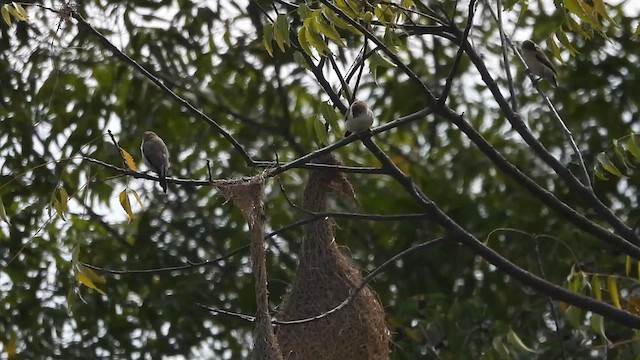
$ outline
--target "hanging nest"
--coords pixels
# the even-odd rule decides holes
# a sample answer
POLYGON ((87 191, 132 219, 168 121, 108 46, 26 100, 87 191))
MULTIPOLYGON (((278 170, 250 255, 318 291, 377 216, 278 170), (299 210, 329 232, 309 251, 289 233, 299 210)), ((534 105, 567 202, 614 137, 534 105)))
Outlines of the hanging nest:
MULTIPOLYGON (((384 310, 375 292, 367 285, 351 303, 334 314, 308 323, 292 325, 281 325, 275 330, 279 345, 284 359, 350 359, 388 359, 390 334, 386 325, 384 310)), ((331 219, 323 218, 305 225, 305 235, 299 260, 298 268, 290 291, 285 298, 281 306, 281 310, 277 316, 278 320, 292 320, 312 317, 332 309, 344 301, 363 280, 360 270, 339 249, 334 237, 335 222, 331 219)), ((340 172, 329 170, 312 170, 304 194, 303 205, 305 209, 315 212, 323 212, 327 210, 327 197, 329 190, 333 189, 355 200, 355 194, 351 185, 340 172)), ((336 158, 330 154, 318 159, 317 163, 339 164, 336 158)))
POLYGON ((255 321, 254 344, 252 358, 258 360, 283 360, 273 329, 269 312, 266 265, 266 253, 264 241, 265 229, 264 222, 265 218, 264 207, 262 202, 264 183, 264 178, 259 175, 247 181, 243 181, 221 184, 217 185, 226 198, 231 200, 239 207, 249 226, 250 231, 252 267, 256 280, 255 286, 257 309, 255 321))

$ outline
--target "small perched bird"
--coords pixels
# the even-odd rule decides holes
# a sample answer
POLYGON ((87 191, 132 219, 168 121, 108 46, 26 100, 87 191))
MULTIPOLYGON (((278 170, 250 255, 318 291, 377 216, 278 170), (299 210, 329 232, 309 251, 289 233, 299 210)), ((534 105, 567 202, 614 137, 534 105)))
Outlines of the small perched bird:
POLYGON ((374 117, 372 110, 368 106, 364 101, 357 100, 353 102, 349 108, 347 112, 346 119, 346 130, 345 137, 349 136, 351 133, 364 131, 370 128, 373 123, 374 117))
POLYGON ((556 76, 557 72, 551 62, 537 44, 529 40, 525 40, 522 44, 522 53, 524 60, 531 71, 535 75, 546 79, 552 83, 554 87, 557 86, 556 76))
POLYGON ((165 194, 167 191, 166 172, 170 166, 168 150, 163 140, 151 131, 145 131, 141 146, 141 150, 145 163, 158 175, 160 184, 165 194))

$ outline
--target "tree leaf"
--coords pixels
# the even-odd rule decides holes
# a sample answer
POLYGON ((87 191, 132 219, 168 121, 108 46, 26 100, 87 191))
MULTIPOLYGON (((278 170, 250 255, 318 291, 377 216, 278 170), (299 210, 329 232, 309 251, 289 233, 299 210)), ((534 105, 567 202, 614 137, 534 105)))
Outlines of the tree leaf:
POLYGON ((329 144, 328 139, 328 135, 324 124, 320 119, 319 117, 316 117, 314 121, 314 132, 319 146, 325 146, 329 144))
POLYGON ((289 27, 288 20, 286 16, 281 14, 277 17, 274 29, 275 39, 278 46, 283 53, 286 51, 285 44, 289 45, 289 27))
POLYGON ((21 21, 27 22, 29 21, 28 17, 28 13, 26 11, 20 4, 16 4, 15 2, 12 2, 13 8, 9 8, 9 10, 17 19, 21 21))
POLYGON ((592 283, 591 281, 592 289, 595 298, 600 301, 602 300, 601 284, 600 281, 599 276, 595 275, 592 278, 592 283))
POLYGON ((602 152, 597 155, 597 161, 602 165, 603 169, 610 173, 619 177, 623 177, 623 175, 604 152, 602 152))
POLYGON ((61 217, 66 220, 66 215, 68 212, 68 200, 69 196, 67 192, 64 187, 60 187, 59 190, 59 197, 60 205, 58 210, 61 217))
POLYGON ((3 5, 0 11, 5 22, 10 28, 12 24, 11 22, 11 18, 8 9, 8 3, 7 5, 3 5))
POLYGON ((315 20, 313 23, 316 28, 315 29, 320 33, 321 33, 341 47, 346 47, 346 45, 343 41, 340 35, 334 27, 330 25, 325 23, 320 18, 315 20))
POLYGON ((616 308, 621 309, 621 307, 618 290, 616 278, 612 276, 608 276, 607 279, 607 285, 611 300, 612 303, 616 308))
POLYGON ((145 208, 138 194, 135 190, 130 190, 134 196, 137 202, 140 206, 143 211, 145 210, 145 208))
POLYGON ((129 200, 126 189, 119 194, 119 200, 123 209, 124 209, 128 216, 128 222, 130 223, 134 218, 135 217, 131 209, 130 201, 129 200))
POLYGON ((4 221, 9 225, 11 225, 10 221, 6 213, 5 207, 3 203, 1 196, 0 198, 0 219, 4 221))
POLYGON ((307 55, 313 59, 315 59, 315 57, 309 45, 310 45, 309 40, 308 42, 307 35, 308 31, 306 27, 305 28, 304 26, 299 29, 298 34, 298 41, 303 50, 307 55))
POLYGON ((273 50, 272 43, 274 35, 274 26, 272 23, 268 23, 263 26, 263 45, 268 54, 272 57, 273 57, 273 50))
POLYGON ((80 283, 89 288, 96 291, 97 292, 102 295, 106 295, 106 293, 92 282, 91 279, 81 272, 77 272, 76 277, 76 278, 80 283))
POLYGON ((513 330, 511 328, 507 334, 507 341, 520 350, 532 353, 536 353, 537 352, 533 350, 525 345, 519 337, 513 330))
POLYGON ((599 314, 595 314, 591 317, 590 321, 590 325, 593 330, 598 334, 608 343, 610 342, 607 337, 605 333, 603 317, 599 314))
POLYGON ((340 130, 341 128, 339 122, 339 117, 335 109, 326 102, 322 102, 320 106, 320 111, 322 115, 325 120, 329 125, 331 129, 335 131, 339 134, 341 133, 340 130))
POLYGON ((91 269, 79 263, 76 264, 76 265, 79 272, 83 273, 86 276, 93 282, 96 283, 105 284, 107 279, 103 276, 99 275, 96 273, 91 269))
POLYGON ((21 15, 25 22, 29 22, 29 16, 28 12, 24 9, 22 5, 14 2, 13 5, 16 9, 20 15, 21 15))
POLYGON ((627 144, 628 150, 636 160, 640 160, 640 147, 639 147, 635 138, 635 134, 632 133, 629 138, 627 142, 627 144))
POLYGON ((132 155, 122 148, 120 148, 121 153, 124 159, 126 164, 130 170, 135 171, 137 171, 137 167, 133 157, 131 156, 132 155))

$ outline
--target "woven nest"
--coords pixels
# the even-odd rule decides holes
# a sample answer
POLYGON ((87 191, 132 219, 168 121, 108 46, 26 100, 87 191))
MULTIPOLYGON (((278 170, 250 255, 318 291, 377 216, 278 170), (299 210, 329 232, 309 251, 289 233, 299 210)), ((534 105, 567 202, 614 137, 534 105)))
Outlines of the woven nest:
MULTIPOLYGON (((375 292, 366 286, 351 303, 337 312, 319 320, 303 324, 278 326, 276 333, 282 354, 284 359, 388 359, 390 334, 386 325, 384 310, 375 292)), ((290 291, 285 298, 277 318, 281 320, 291 320, 312 317, 332 309, 345 300, 362 281, 362 275, 349 258, 340 251, 335 241, 334 234, 335 223, 330 219, 324 218, 305 225, 306 236, 302 248, 298 268, 290 291)), ((311 174, 304 195, 303 205, 305 209, 317 212, 326 211, 327 205, 327 194, 331 188, 354 199, 355 195, 350 184, 343 175, 338 172, 329 170, 313 170, 311 174)), ((318 159, 318 163, 338 164, 337 160, 331 155, 318 159)))

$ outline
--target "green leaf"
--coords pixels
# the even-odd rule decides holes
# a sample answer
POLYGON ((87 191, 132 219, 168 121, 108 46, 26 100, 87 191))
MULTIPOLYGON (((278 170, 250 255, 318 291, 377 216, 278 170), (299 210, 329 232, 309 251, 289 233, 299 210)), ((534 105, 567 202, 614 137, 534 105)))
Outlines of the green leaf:
POLYGON ((323 4, 321 10, 323 14, 330 24, 336 27, 349 31, 358 36, 364 35, 358 30, 350 24, 345 21, 337 15, 330 9, 323 4))
POLYGON ((555 34, 558 39, 565 49, 569 51, 570 52, 571 56, 576 56, 574 55, 579 54, 579 51, 574 47, 573 42, 569 39, 564 31, 561 28, 557 30, 555 34))
POLYGON ((59 190, 59 195, 60 207, 59 211, 61 212, 60 216, 64 219, 66 219, 66 215, 68 212, 68 199, 69 197, 67 191, 63 188, 65 187, 60 187, 59 190))
POLYGON ((581 309, 578 308, 573 306, 568 306, 564 313, 564 316, 567 320, 575 329, 578 329, 582 328, 582 313, 581 309))
POLYGON ((318 145, 323 146, 325 146, 329 144, 328 140, 328 136, 324 123, 318 118, 320 117, 316 117, 314 121, 314 131, 318 145))
POLYGON ((273 50, 272 43, 274 35, 274 26, 272 23, 268 23, 263 26, 263 45, 268 54, 272 57, 273 57, 273 50))
POLYGON ((4 221, 9 225, 11 225, 10 221, 6 213, 6 212, 1 196, 0 199, 0 219, 4 221))
POLYGON ((321 33, 341 47, 346 47, 346 45, 341 39, 340 35, 334 27, 330 25, 325 23, 319 19, 314 19, 313 25, 318 32, 321 33))
POLYGON ((276 20, 276 24, 274 29, 275 39, 278 46, 283 53, 285 52, 285 45, 289 46, 289 27, 288 20, 286 16, 282 14, 279 14, 276 20))
POLYGON ((388 27, 387 27, 384 34, 383 38, 383 42, 384 44, 391 52, 396 53, 397 51, 396 41, 398 38, 392 28, 388 27))
POLYGON ((298 8, 297 12, 301 19, 303 20, 311 16, 312 16, 312 10, 306 3, 302 3, 298 8))
POLYGON ((494 348, 499 355, 501 357, 505 359, 510 359, 510 353, 509 349, 504 342, 502 338, 502 336, 497 336, 493 338, 492 343, 493 348, 494 348))
POLYGON ((609 341, 605 333, 604 322, 603 318, 600 314, 595 314, 591 317, 590 321, 590 325, 593 331, 597 333, 599 335, 608 343, 610 342, 609 341))
POLYGON ((604 152, 602 152, 597 155, 597 160, 603 168, 605 170, 610 173, 619 177, 623 177, 623 175, 604 152))
POLYGON ((629 151, 636 160, 640 160, 640 148, 637 143, 635 138, 635 134, 632 133, 629 138, 627 142, 628 151, 629 151))
POLYGON ((307 28, 303 26, 299 29, 298 34, 298 41, 304 52, 310 57, 314 59, 315 59, 308 40, 307 37, 308 32, 307 28))
POLYGON ((593 0, 594 5, 596 13, 600 14, 601 16, 614 25, 614 26, 619 27, 619 26, 608 14, 605 8, 605 6, 603 0, 593 0))
POLYGON ((618 159, 624 164, 625 168, 629 169, 634 167, 629 160, 626 154, 626 152, 624 148, 620 142, 616 139, 613 140, 614 150, 618 159))
POLYGON ((305 24, 307 40, 308 40, 310 44, 316 48, 322 57, 323 53, 332 54, 332 53, 325 43, 321 36, 313 29, 313 22, 318 20, 312 19, 306 19, 305 22, 309 21, 309 23, 305 24))
POLYGON ((340 118, 334 108, 326 102, 322 102, 320 106, 320 111, 327 124, 329 124, 330 128, 339 134, 340 132, 339 118, 340 118))
POLYGON ((535 351, 527 347, 513 330, 511 328, 507 334, 507 341, 520 350, 532 353, 536 353, 535 351))

